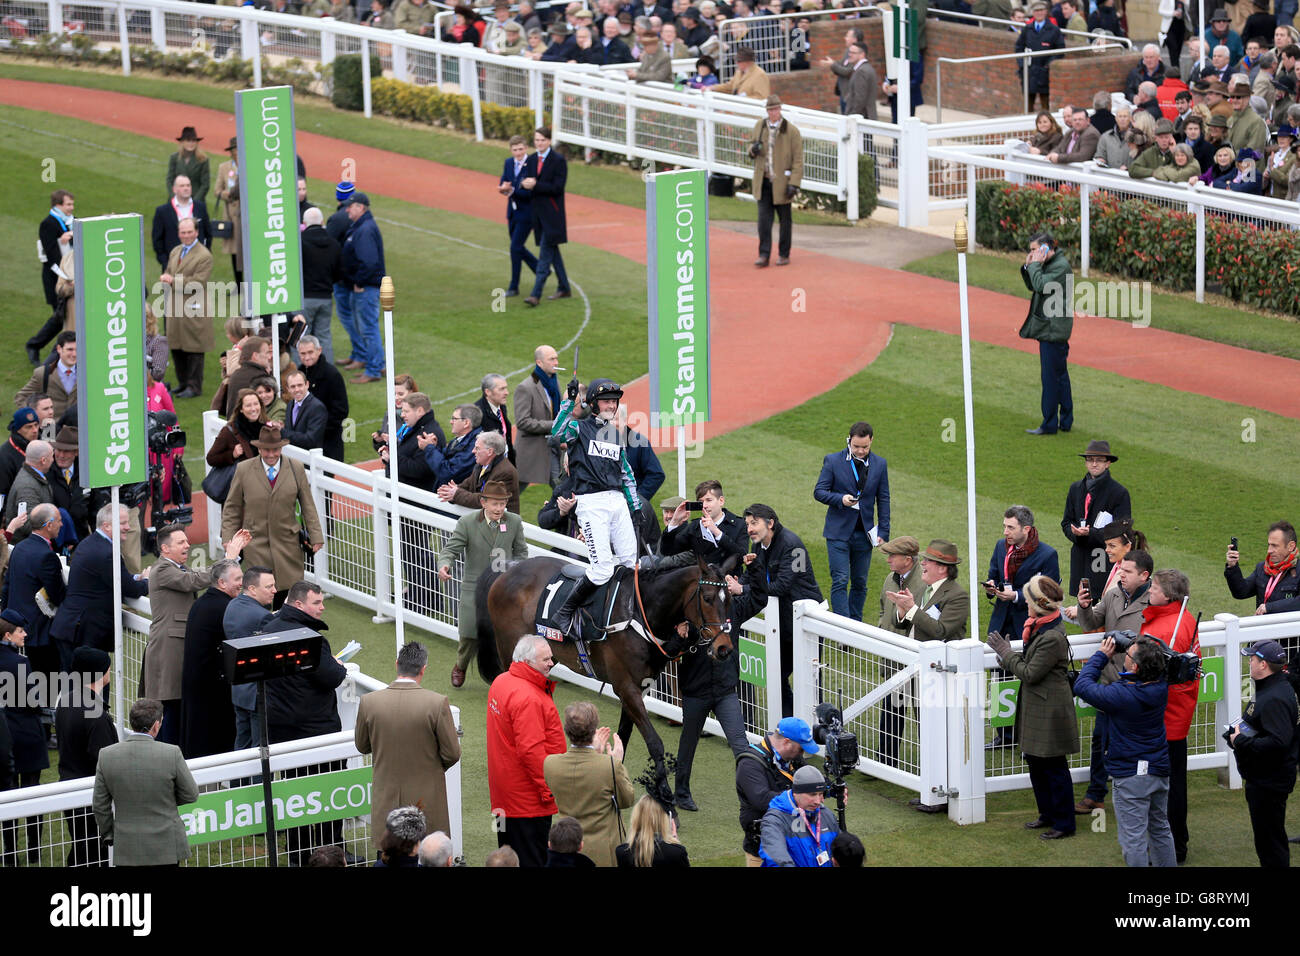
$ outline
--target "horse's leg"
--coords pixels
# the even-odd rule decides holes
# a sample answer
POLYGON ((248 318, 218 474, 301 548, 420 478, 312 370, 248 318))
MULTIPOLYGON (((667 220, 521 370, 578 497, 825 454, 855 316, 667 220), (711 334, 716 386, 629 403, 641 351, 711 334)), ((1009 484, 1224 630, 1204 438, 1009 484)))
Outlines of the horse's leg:
POLYGON ((625 752, 631 736, 631 732, 634 726, 633 719, 625 703, 621 709, 620 719, 617 733, 622 742, 625 752))
POLYGON ((624 716, 620 723, 620 737, 624 721, 630 719, 635 724, 644 739, 655 767, 654 783, 650 789, 652 794, 667 806, 673 806, 673 793, 667 782, 667 773, 663 743, 653 725, 642 699, 640 687, 626 680, 615 687, 616 691, 623 703, 624 716))

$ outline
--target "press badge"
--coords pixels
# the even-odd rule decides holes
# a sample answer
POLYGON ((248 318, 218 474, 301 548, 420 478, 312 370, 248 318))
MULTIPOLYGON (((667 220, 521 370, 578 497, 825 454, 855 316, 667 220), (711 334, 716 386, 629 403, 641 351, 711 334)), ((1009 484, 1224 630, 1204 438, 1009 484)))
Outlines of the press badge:
POLYGON ((1149 761, 1145 760, 1138 760, 1137 765, 1136 774, 1139 776, 1148 774, 1149 761))
POLYGON ((830 858, 829 851, 824 850, 819 852, 816 859, 818 866, 825 866, 828 862, 830 858))

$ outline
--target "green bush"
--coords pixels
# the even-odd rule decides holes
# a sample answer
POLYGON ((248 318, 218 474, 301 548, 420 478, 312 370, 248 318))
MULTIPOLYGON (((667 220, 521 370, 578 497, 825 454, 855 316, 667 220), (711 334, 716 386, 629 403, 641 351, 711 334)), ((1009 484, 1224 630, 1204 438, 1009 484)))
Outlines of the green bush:
MULTIPOLYGON (((467 94, 445 93, 433 86, 422 86, 380 77, 376 75, 372 83, 372 110, 376 113, 469 132, 474 132, 473 101, 467 94)), ((489 103, 480 103, 484 137, 503 141, 514 135, 529 136, 536 125, 532 109, 501 106, 489 103)), ((336 97, 338 86, 336 67, 336 97)))
MULTIPOLYGON (((339 108, 354 111, 361 111, 364 107, 364 99, 362 85, 362 63, 360 54, 349 54, 336 57, 333 64, 333 80, 332 103, 339 108)), ((376 88, 382 77, 382 65, 378 54, 372 53, 370 57, 370 73, 372 81, 372 99, 376 88)))
MULTIPOLYGON (((1194 214, 1142 199, 1122 199, 1112 194, 1093 192, 1090 204, 1091 237, 1090 268, 1126 279, 1145 280, 1178 292, 1195 288, 1196 223, 1194 214)), ((1206 219, 1206 281, 1219 284, 1224 295, 1248 306, 1300 316, 1300 250, 1291 231, 1208 213, 1206 219)), ((1000 181, 984 181, 976 186, 976 234, 980 245, 998 250, 1023 252, 1031 236, 1040 231, 1052 232, 1071 261, 1080 261, 1079 194, 1072 186, 1054 190, 1040 184, 1018 186, 1000 181)))
POLYGON ((859 219, 868 219, 878 206, 878 186, 874 158, 867 154, 859 155, 858 168, 859 219))

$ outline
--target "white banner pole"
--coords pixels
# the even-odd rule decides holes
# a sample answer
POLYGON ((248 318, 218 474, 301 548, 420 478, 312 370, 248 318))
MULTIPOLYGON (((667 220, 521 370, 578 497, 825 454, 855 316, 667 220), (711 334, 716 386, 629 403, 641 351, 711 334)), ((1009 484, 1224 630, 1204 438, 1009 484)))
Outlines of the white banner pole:
POLYGON ((966 253, 967 243, 966 220, 960 219, 955 229, 955 241, 958 253, 964 408, 965 420, 968 539, 967 543, 969 582, 971 601, 971 637, 979 639, 979 603, 976 596, 983 592, 979 589, 976 533, 977 529, 973 403, 966 253))
POLYGON ((112 544, 112 589, 114 605, 114 716, 119 736, 124 739, 126 730, 126 715, 124 709, 124 695, 125 673, 122 622, 121 538, 119 494, 119 486, 113 485, 110 490, 113 513, 111 538, 112 544))
MULTIPOLYGON (((396 650, 400 652, 404 644, 404 598, 402 590, 403 572, 400 541, 399 484, 396 431, 399 426, 397 411, 390 405, 387 449, 389 458, 388 471, 391 507, 390 520, 396 650)), ((385 275, 381 280, 380 301, 383 312, 385 348, 389 359, 385 368, 386 390, 386 402, 391 403, 395 390, 395 357, 393 327, 393 310, 395 303, 395 288, 390 276, 385 275)))

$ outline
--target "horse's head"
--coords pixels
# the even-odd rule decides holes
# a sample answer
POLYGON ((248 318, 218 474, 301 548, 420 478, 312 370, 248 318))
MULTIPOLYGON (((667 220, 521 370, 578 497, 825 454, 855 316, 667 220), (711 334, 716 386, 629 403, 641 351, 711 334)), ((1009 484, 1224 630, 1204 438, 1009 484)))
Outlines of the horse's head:
POLYGON ((728 595, 723 572, 720 568, 707 564, 701 556, 697 561, 697 577, 684 594, 684 615, 699 635, 701 644, 707 643, 707 653, 714 659, 724 659, 735 650, 736 646, 732 639, 729 617, 728 595))

